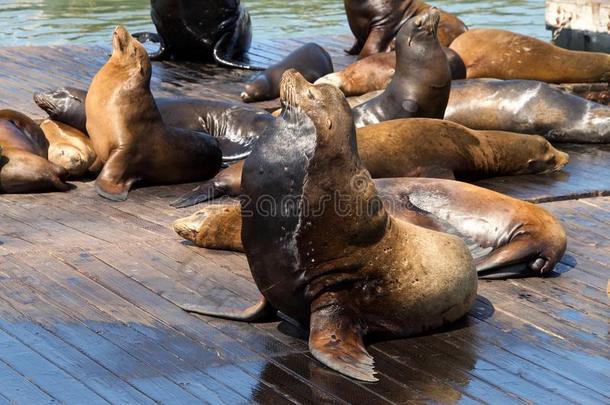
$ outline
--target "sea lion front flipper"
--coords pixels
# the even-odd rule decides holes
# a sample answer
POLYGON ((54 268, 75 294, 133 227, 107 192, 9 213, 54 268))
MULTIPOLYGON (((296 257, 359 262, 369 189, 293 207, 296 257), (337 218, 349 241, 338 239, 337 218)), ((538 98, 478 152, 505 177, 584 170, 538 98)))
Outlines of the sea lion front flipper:
POLYGON ((134 177, 129 177, 127 173, 127 169, 129 158, 123 149, 114 149, 111 153, 103 168, 95 181, 96 192, 103 197, 115 201, 125 201, 132 186, 140 178, 134 177))
POLYGON ((348 376, 363 381, 374 382, 379 380, 375 377, 374 360, 364 346, 360 327, 336 305, 330 305, 311 313, 310 324, 309 349, 315 358, 330 368, 348 376))
POLYGON ((554 265, 548 266, 552 260, 542 257, 538 251, 537 245, 531 240, 517 240, 504 245, 488 254, 475 260, 475 264, 479 279, 500 279, 540 275, 551 270, 554 265))
POLYGON ((215 317, 232 320, 248 322, 258 322, 267 320, 272 318, 278 312, 262 295, 257 303, 243 310, 234 310, 228 309, 220 311, 210 307, 205 307, 201 305, 191 304, 177 304, 180 308, 186 311, 203 315, 215 317))

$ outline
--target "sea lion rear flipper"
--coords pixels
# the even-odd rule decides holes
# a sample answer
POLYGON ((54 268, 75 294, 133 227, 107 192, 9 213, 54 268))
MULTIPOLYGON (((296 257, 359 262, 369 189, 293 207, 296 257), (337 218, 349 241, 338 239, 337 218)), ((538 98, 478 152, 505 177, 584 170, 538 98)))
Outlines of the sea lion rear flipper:
POLYGON ((493 251, 489 254, 475 260, 477 272, 480 279, 502 279, 538 275, 551 270, 548 265, 552 261, 542 257, 538 251, 537 245, 530 240, 517 240, 509 243, 493 251))
POLYGON ((213 50, 213 56, 216 62, 221 66, 232 68, 237 68, 247 70, 254 70, 261 71, 267 68, 257 66, 253 66, 246 62, 242 61, 232 60, 230 56, 228 56, 222 51, 231 48, 227 45, 233 40, 234 33, 230 32, 226 32, 218 41, 215 46, 213 50))
POLYGON ((141 43, 143 44, 149 41, 155 43, 159 43, 159 51, 149 54, 150 59, 153 61, 161 61, 169 59, 169 52, 164 43, 163 39, 160 35, 156 33, 144 32, 139 32, 131 35, 135 38, 141 43))
POLYGON ((214 181, 207 181, 196 187, 191 191, 183 195, 171 203, 170 206, 177 208, 184 208, 192 206, 226 195, 232 196, 232 193, 226 188, 225 188, 223 183, 214 181))
POLYGON ((116 149, 111 154, 97 178, 95 184, 96 192, 103 197, 115 201, 125 201, 132 186, 139 178, 127 176, 127 166, 130 158, 125 154, 123 150, 116 149))
POLYGON ((324 307, 311 313, 310 324, 309 349, 313 356, 322 363, 334 370, 359 380, 373 382, 379 380, 375 377, 374 362, 372 357, 367 351, 364 345, 360 328, 352 319, 344 314, 341 309, 334 305, 324 307))
POLYGON ((194 304, 178 304, 179 307, 186 311, 203 315, 238 321, 251 322, 258 322, 267 320, 273 317, 278 311, 262 296, 257 303, 243 310, 234 310, 228 309, 220 311, 212 307, 206 307, 194 304))

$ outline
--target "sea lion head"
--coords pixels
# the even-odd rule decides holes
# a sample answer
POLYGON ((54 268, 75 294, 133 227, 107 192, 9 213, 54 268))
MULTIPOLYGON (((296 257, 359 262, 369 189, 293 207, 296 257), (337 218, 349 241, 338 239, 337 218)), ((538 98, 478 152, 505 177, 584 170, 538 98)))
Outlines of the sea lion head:
POLYGON ((405 22, 397 36, 396 43, 397 51, 400 52, 406 47, 410 47, 425 48, 435 43, 440 48, 437 37, 438 27, 440 19, 440 12, 434 7, 432 7, 424 12, 416 15, 405 22))
POLYGON ((553 147, 547 140, 540 136, 536 136, 536 140, 532 147, 536 149, 540 158, 530 159, 527 162, 527 168, 523 173, 547 173, 561 170, 569 161, 569 155, 553 147))
POLYGON ((63 87, 58 89, 38 91, 34 93, 33 97, 36 104, 48 114, 51 119, 57 119, 79 129, 84 127, 84 116, 83 112, 84 108, 86 93, 85 91, 76 89, 69 87, 63 87))
POLYGON ((125 67, 130 68, 130 71, 141 76, 146 79, 150 79, 152 71, 150 60, 144 46, 134 38, 130 34, 123 26, 119 25, 115 29, 113 33, 113 49, 111 61, 125 67))

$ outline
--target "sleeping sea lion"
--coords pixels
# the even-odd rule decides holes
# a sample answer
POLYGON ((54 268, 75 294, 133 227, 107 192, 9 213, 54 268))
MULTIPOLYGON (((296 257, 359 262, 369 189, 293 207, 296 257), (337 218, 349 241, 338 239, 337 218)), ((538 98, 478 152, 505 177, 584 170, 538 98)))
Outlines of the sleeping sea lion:
MULTIPOLYGON (((559 170, 567 164, 569 159, 568 155, 556 149, 543 137, 498 131, 474 131, 453 122, 435 119, 413 118, 412 119, 394 120, 357 129, 357 143, 360 157, 373 178, 416 177, 456 178, 464 180, 474 180, 496 176, 545 173, 559 170)), ((225 195, 236 196, 240 194, 241 180, 241 173, 244 163, 239 162, 224 170, 212 179, 202 184, 176 201, 172 205, 179 208, 190 206, 225 195)))
POLYGON ((567 50, 531 37, 499 29, 476 29, 469 31, 455 40, 450 47, 460 55, 466 67, 468 78, 526 79, 554 83, 575 83, 609 81, 610 77, 610 54, 567 50))
MULTIPOLYGON (((507 278, 512 276, 543 275, 549 274, 565 252, 567 241, 565 230, 557 219, 541 207, 480 187, 452 180, 415 178, 375 179, 375 185, 386 209, 393 215, 413 224, 434 230, 451 233, 461 237, 466 242, 491 251, 476 258, 475 263, 479 278, 507 278)), ((174 221, 173 228, 180 236, 203 248, 244 252, 241 240, 241 208, 238 202, 209 205, 188 217, 174 221)))
POLYGON ((285 71, 292 68, 300 72, 308 81, 313 82, 321 77, 333 72, 334 69, 330 55, 321 47, 314 43, 307 43, 291 53, 281 61, 268 68, 264 71, 254 75, 245 86, 245 90, 241 94, 241 98, 246 102, 251 102, 276 99, 279 95, 279 86, 282 75, 285 71))
POLYGON ((331 369, 362 381, 375 381, 374 361, 363 344, 364 337, 371 334, 395 337, 402 337, 434 329, 464 316, 476 298, 477 284, 476 273, 468 248, 458 237, 412 225, 388 214, 377 194, 374 184, 358 158, 354 126, 349 105, 340 90, 328 85, 313 86, 295 71, 287 71, 282 79, 281 96, 284 111, 273 131, 258 141, 244 168, 242 211, 242 241, 254 280, 262 295, 260 303, 240 313, 184 304, 183 308, 201 313, 239 319, 250 319, 271 307, 309 328, 309 347, 313 356, 331 369))
POLYGON ((77 178, 82 176, 89 172, 95 173, 101 170, 101 163, 97 158, 89 137, 80 131, 65 124, 47 119, 41 123, 40 127, 49 143, 48 156, 49 161, 58 165, 64 168, 72 178, 77 178))
POLYGON ((405 23, 398 34, 396 42, 397 66, 396 71, 389 85, 383 93, 369 101, 364 103, 353 109, 354 120, 357 127, 373 124, 393 119, 417 117, 436 118, 443 118, 451 86, 451 74, 446 57, 438 41, 436 36, 440 15, 436 8, 432 8, 412 18, 405 23))
MULTIPOLYGON (((354 46, 347 52, 351 54, 359 54, 359 59, 378 53, 393 51, 395 38, 405 21, 428 10, 431 6, 419 0, 398 0, 380 1, 358 0, 343 0, 350 28, 356 39, 354 46)), ((466 26, 459 18, 440 9, 439 40, 442 45, 449 46, 455 38, 468 30, 466 26)))
POLYGON ((221 165, 222 157, 217 141, 209 135, 198 132, 166 127, 150 90, 151 66, 148 56, 143 46, 129 35, 123 27, 119 25, 113 33, 113 52, 109 60, 96 75, 93 80, 86 98, 87 131, 96 154, 105 165, 96 180, 96 190, 101 196, 118 201, 125 200, 131 187, 135 182, 143 180, 149 183, 164 184, 187 182, 210 177, 217 173, 221 165))

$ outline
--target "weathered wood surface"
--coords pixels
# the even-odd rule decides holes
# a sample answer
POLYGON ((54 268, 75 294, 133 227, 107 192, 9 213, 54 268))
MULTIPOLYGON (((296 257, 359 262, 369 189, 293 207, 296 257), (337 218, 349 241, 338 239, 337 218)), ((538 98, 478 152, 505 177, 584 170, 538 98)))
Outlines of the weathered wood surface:
MULTIPOLYGON (((564 200, 543 205, 562 220, 570 236, 568 251, 552 278, 481 282, 480 297, 467 318, 450 329, 415 338, 373 343, 370 347, 380 373, 378 384, 362 384, 327 370, 309 355, 303 333, 285 323, 246 324, 189 315, 174 304, 183 300, 245 306, 257 296, 244 256, 235 253, 209 251, 186 244, 169 228, 172 222, 195 211, 197 207, 177 211, 167 204, 192 186, 184 185, 135 189, 125 203, 113 203, 96 196, 91 183, 79 182, 72 192, 29 195, 0 195, 0 403, 74 403, 384 403, 610 403, 610 374, 607 285, 610 272, 610 197, 572 199, 576 196, 597 195, 610 191, 609 148, 569 146, 572 163, 565 173, 489 180, 481 184, 532 201, 564 200)), ((12 107, 42 118, 30 97, 34 89, 67 85, 84 87, 106 57, 107 49, 70 47, 34 48, 0 48, 0 107, 12 107)), ((155 64, 154 90, 159 95, 187 95, 237 99, 245 73, 189 64, 155 64)), ((272 63, 305 40, 258 46, 253 51, 256 64, 272 63)), ((331 39, 320 42, 331 51, 338 67, 352 60, 340 52, 348 41, 331 39)))

